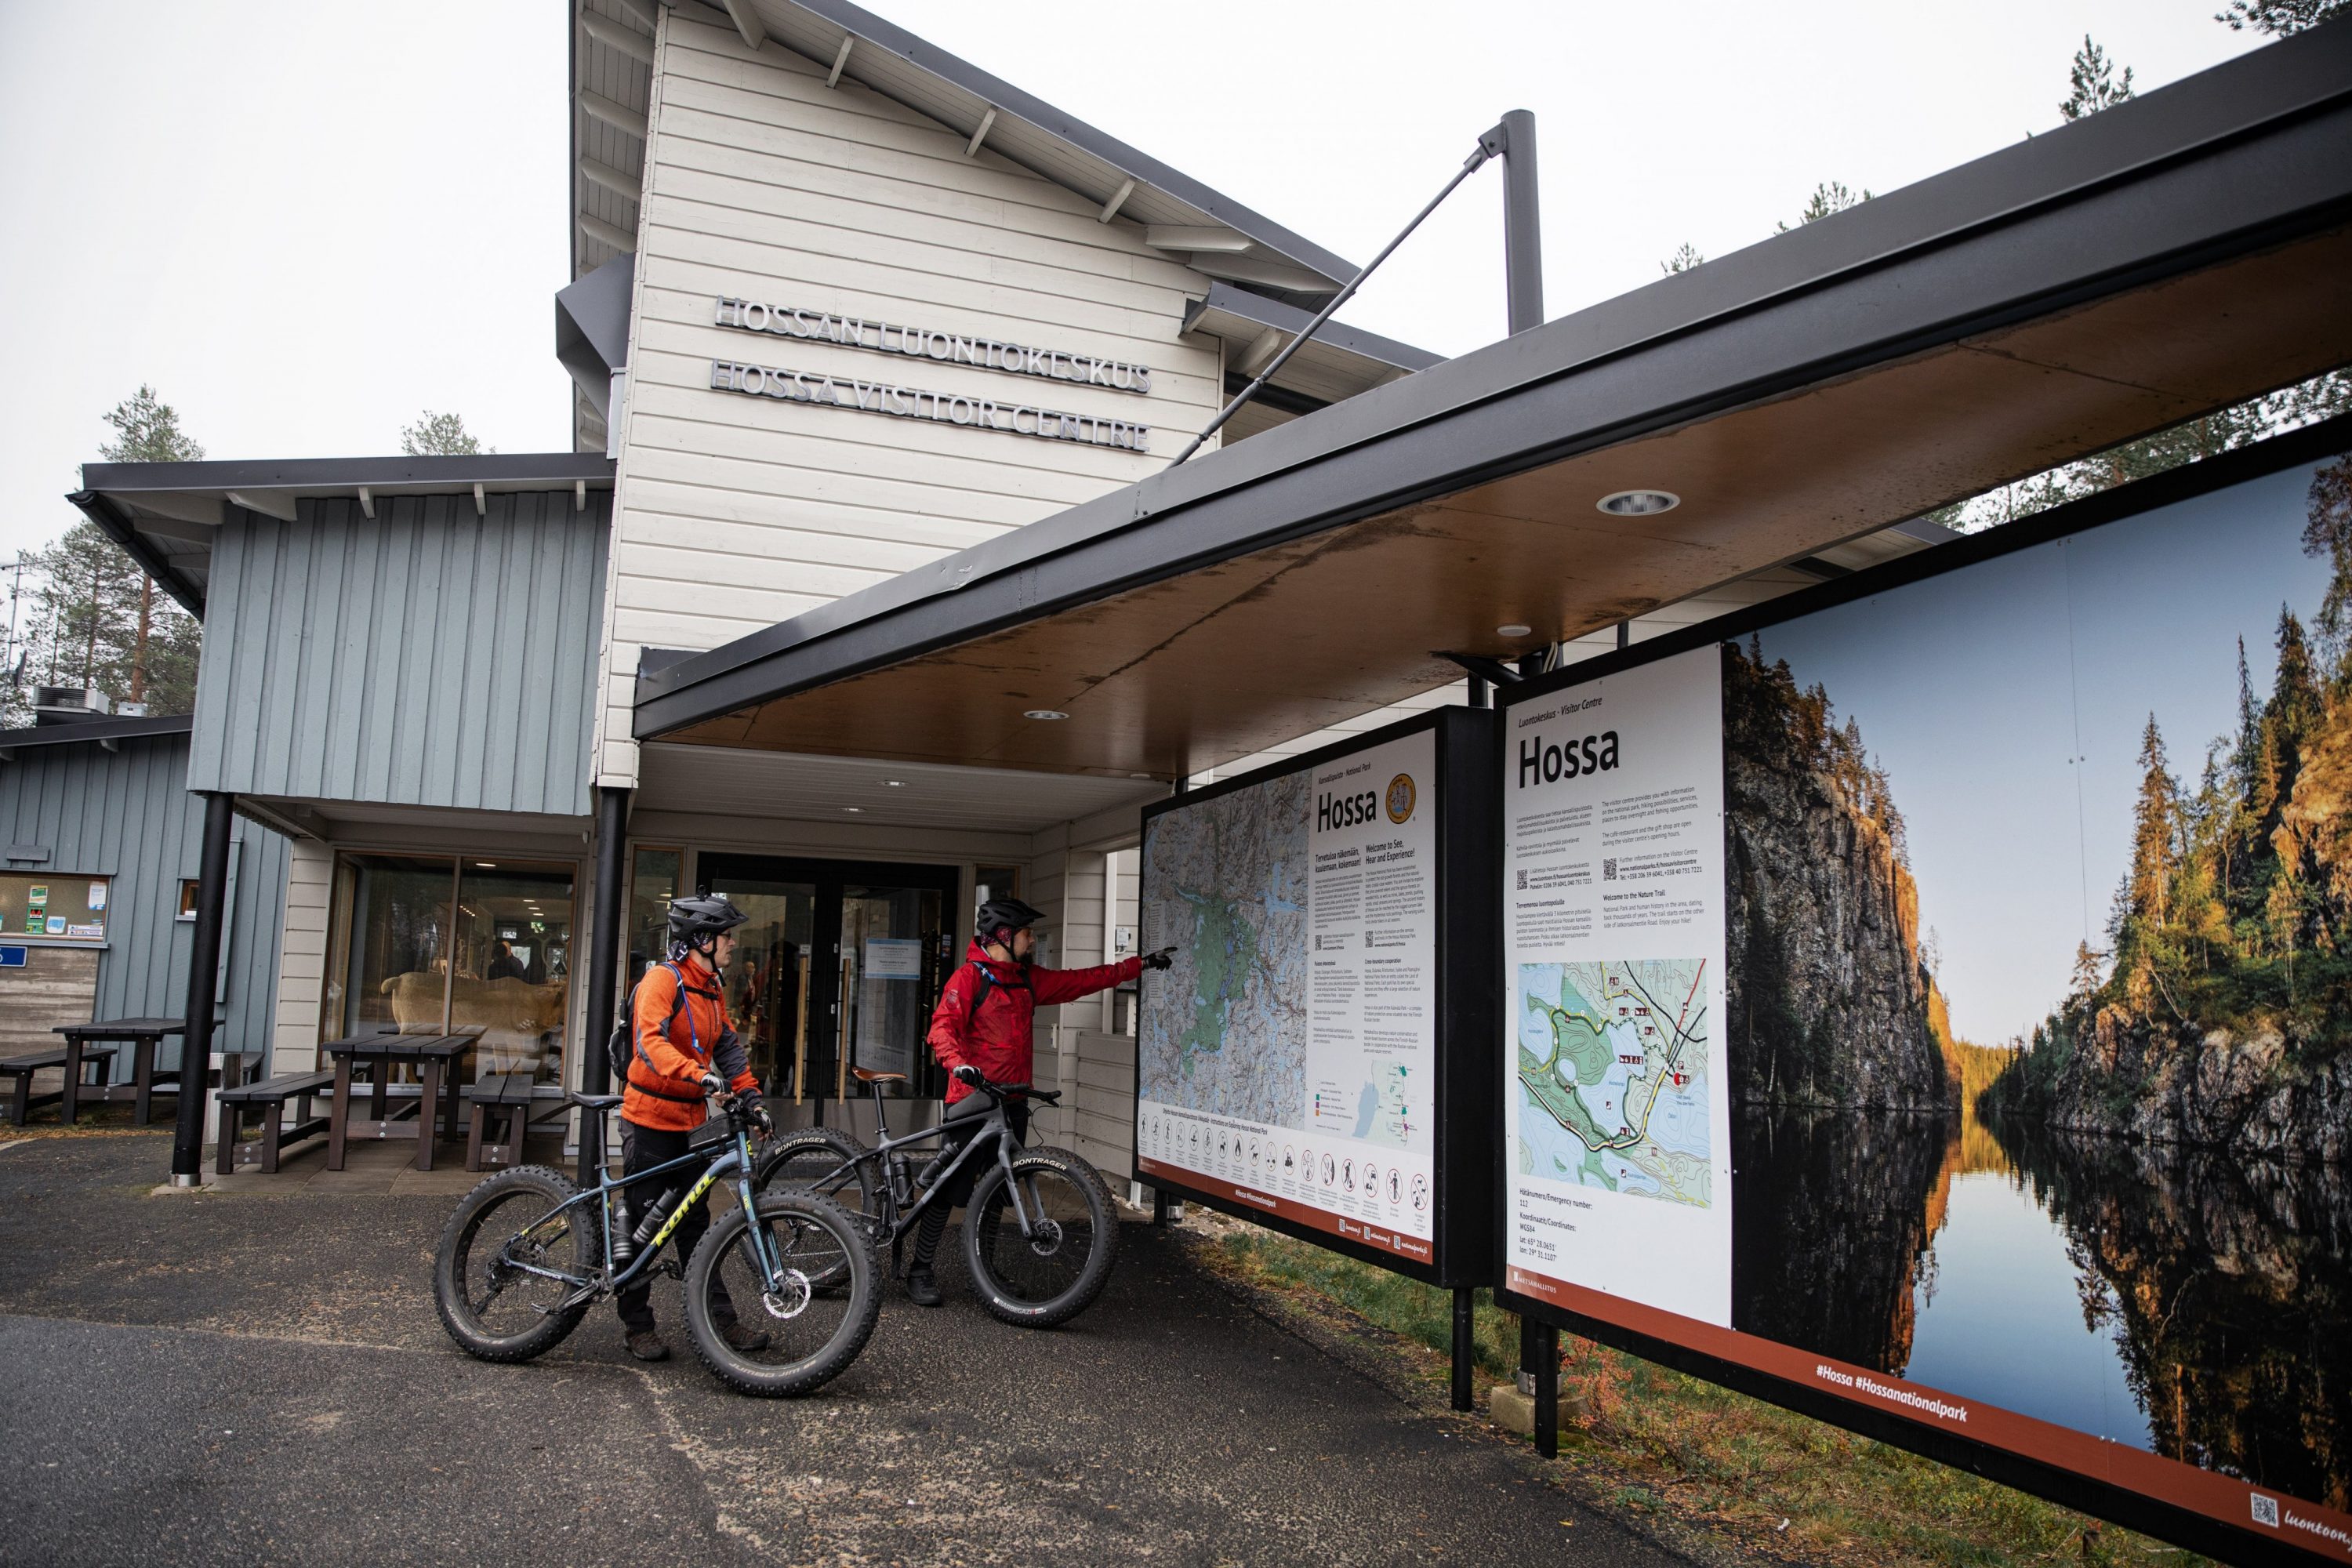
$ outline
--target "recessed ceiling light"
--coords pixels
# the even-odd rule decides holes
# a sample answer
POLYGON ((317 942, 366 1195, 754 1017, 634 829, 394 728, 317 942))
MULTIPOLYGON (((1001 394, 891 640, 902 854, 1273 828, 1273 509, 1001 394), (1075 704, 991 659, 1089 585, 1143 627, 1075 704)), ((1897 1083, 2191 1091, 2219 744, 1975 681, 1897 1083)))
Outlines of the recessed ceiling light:
POLYGON ((1524 637, 1531 634, 1532 628, 1526 625, 1514 623, 1498 626, 1496 629, 1496 635, 1511 638, 1524 637))
POLYGON ((496 862, 478 861, 474 864, 479 868, 496 868, 496 862))
POLYGON ((841 808, 847 813, 862 813, 865 808, 854 805, 847 805, 841 808))
POLYGON ((1069 716, 1066 712, 1044 709, 1024 710, 1024 717, 1034 721, 1066 721, 1069 716))
POLYGON ((1596 503, 1597 510, 1615 516, 1643 516, 1654 515, 1673 510, 1680 504, 1680 497, 1671 492, 1655 489, 1630 489, 1612 493, 1602 498, 1596 503))
POLYGON ((905 787, 906 781, 898 779, 886 779, 881 782, 884 787, 896 788, 905 787))

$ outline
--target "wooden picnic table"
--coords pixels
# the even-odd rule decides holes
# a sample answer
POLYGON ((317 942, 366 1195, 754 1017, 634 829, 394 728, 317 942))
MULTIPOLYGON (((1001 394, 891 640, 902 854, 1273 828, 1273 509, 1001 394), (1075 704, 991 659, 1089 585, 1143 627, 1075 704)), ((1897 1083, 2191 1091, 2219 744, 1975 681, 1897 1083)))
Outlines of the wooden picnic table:
MULTIPOLYGON (((59 1117, 65 1125, 76 1122, 79 1100, 133 1103, 134 1124, 143 1126, 150 1123, 152 1096, 159 1085, 167 1085, 166 1093, 182 1093, 185 1079, 185 1047, 182 1068, 158 1072, 155 1061, 162 1038, 186 1033, 185 1020, 174 1017, 131 1017, 57 1026, 55 1032, 65 1037, 67 1060, 59 1117), (83 1049, 86 1046, 120 1043, 132 1047, 134 1077, 129 1085, 89 1085, 79 1082, 83 1049)), ((215 1029, 222 1027, 226 1020, 215 1020, 215 1029)), ((236 1070, 224 1059, 224 1070, 236 1070)))
POLYGON ((333 1058, 334 1075, 327 1165, 332 1172, 344 1169, 347 1142, 351 1137, 414 1137, 419 1142, 415 1165, 420 1172, 432 1170, 436 1138, 433 1130, 435 1101, 440 1101, 443 1138, 459 1137, 459 1089, 455 1079, 456 1058, 478 1042, 474 1035, 438 1036, 373 1034, 330 1042, 322 1049, 333 1058), (411 1118, 409 1106, 391 1107, 389 1094, 391 1068, 404 1063, 418 1068, 423 1084, 411 1118), (363 1065, 368 1068, 372 1091, 368 1115, 354 1121, 350 1111, 354 1068, 363 1065))

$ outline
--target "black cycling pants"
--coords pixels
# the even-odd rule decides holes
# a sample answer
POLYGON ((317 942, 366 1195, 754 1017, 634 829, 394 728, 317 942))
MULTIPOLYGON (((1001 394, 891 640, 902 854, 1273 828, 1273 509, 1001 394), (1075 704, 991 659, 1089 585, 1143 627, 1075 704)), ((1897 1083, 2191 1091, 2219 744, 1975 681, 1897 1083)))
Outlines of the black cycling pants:
MULTIPOLYGON (((694 1131, 649 1128, 622 1119, 625 1177, 685 1156, 694 1131)), ((630 1225, 636 1226, 656 1203, 682 1194, 698 1180, 707 1165, 688 1165, 650 1183, 632 1183, 627 1189, 630 1225)), ((626 1332, 650 1331, 656 1326, 650 1302, 651 1269, 616 1294, 617 1311, 626 1332)), ((671 1237, 681 1272, 709 1226, 707 1194, 680 1222, 671 1237)), ((735 1321, 735 1311, 721 1285, 712 1304, 714 1319, 722 1324, 735 1321)), ((709 1155, 715 1160, 719 1150, 713 1146, 709 1155)))

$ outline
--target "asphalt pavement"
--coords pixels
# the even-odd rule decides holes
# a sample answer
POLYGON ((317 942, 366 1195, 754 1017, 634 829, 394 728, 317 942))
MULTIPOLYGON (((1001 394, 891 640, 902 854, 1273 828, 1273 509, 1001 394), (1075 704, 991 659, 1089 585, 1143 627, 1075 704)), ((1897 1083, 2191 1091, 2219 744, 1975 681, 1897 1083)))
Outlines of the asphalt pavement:
POLYGON ((476 1363, 446 1341, 430 1303, 429 1265, 449 1196, 289 1183, 221 1194, 156 1194, 169 1149, 161 1136, 35 1139, 0 1149, 0 1361, 10 1384, 0 1412, 0 1563, 1603 1563, 1614 1568, 1726 1558, 1728 1547, 1669 1548, 1559 1487, 1525 1444, 1498 1438, 1350 1347, 1202 1269, 1184 1235, 1127 1225, 1119 1269, 1103 1300, 1068 1329, 1024 1333, 986 1317, 949 1268, 946 1308, 924 1312, 895 1290, 862 1360, 816 1397, 747 1400, 715 1383, 686 1347, 675 1283, 656 1286, 656 1305, 677 1354, 661 1365, 631 1362, 605 1306, 554 1352, 525 1367, 476 1363))

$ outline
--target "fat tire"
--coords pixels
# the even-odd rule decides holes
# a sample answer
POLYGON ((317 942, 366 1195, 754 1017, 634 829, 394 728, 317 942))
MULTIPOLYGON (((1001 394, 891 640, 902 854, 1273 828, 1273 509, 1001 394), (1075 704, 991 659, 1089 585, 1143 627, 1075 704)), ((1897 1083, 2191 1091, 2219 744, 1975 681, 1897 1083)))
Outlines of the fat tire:
MULTIPOLYGON (((459 1277, 460 1251, 483 1245, 504 1246, 504 1238, 485 1238, 478 1234, 483 1215, 520 1189, 544 1198, 543 1214, 577 1195, 577 1187, 562 1173, 544 1166, 520 1166, 497 1173, 472 1188, 460 1201, 444 1227, 436 1251, 433 1281, 436 1309, 445 1330, 460 1348, 477 1359, 500 1364, 530 1361, 560 1344, 581 1322, 590 1303, 551 1313, 527 1332, 501 1337, 486 1333, 458 1304, 467 1300, 464 1282, 459 1277)), ((601 1205, 585 1204, 568 1216, 589 1269, 601 1266, 603 1254, 601 1205)))
POLYGON ((815 1392, 856 1362, 873 1333, 881 1310, 880 1266, 864 1227, 839 1204, 806 1189, 781 1189, 753 1197, 760 1214, 793 1213, 814 1220, 832 1233, 850 1259, 849 1306, 839 1329, 819 1355, 786 1369, 769 1371, 748 1362, 726 1343, 707 1303, 712 1277, 750 1226, 751 1213, 740 1205, 714 1221, 694 1251, 684 1279, 685 1309, 691 1342, 698 1358, 712 1373, 740 1392, 760 1397, 791 1397, 815 1392))
POLYGON ((1093 1226, 1094 1247, 1076 1282, 1054 1300, 1034 1306, 1025 1305, 1011 1297, 991 1272, 982 1248, 979 1218, 1006 1183, 1003 1166, 992 1163, 979 1179, 964 1212, 963 1244, 967 1266, 984 1309, 1000 1321, 1014 1326, 1040 1330, 1055 1328, 1076 1317, 1098 1299, 1115 1265, 1118 1247, 1118 1215, 1107 1184, 1090 1163, 1076 1152, 1051 1146, 1040 1146, 1018 1151, 1011 1160, 1016 1175, 1025 1170, 1052 1169, 1068 1177, 1085 1194, 1093 1226))

